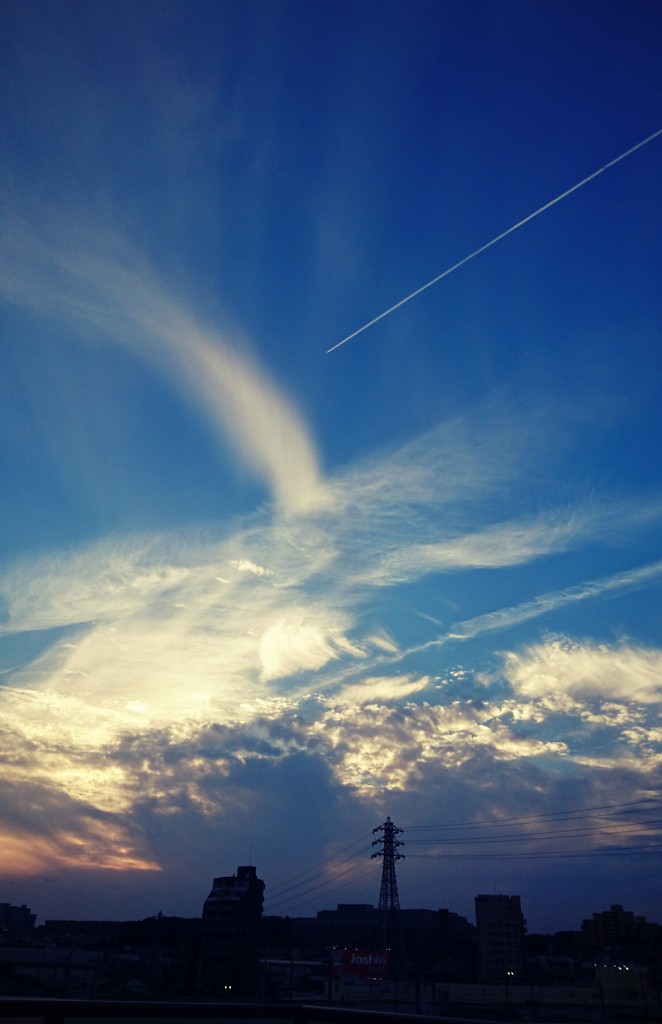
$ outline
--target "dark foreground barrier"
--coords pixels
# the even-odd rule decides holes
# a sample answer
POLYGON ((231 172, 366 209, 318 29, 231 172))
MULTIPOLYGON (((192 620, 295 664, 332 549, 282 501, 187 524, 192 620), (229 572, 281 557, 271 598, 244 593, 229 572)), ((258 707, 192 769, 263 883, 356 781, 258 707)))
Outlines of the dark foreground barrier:
POLYGON ((201 1021, 253 1021, 263 1024, 273 1021, 283 1021, 295 1024, 370 1024, 385 1021, 394 1024, 441 1024, 467 1024, 466 1019, 413 1014, 288 1003, 263 1004, 162 1002, 136 1001, 74 1000, 39 998, 0 998, 0 1019, 29 1019, 41 1021, 45 1024, 63 1024, 70 1018, 82 1018, 91 1021, 112 1019, 119 1022, 151 1020, 157 1022, 176 1020, 183 1024, 201 1021))

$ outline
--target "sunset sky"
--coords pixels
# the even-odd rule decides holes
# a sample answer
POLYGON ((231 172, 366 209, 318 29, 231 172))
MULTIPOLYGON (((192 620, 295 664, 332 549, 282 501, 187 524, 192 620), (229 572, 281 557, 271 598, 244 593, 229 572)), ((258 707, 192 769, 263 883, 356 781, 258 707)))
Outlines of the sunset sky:
POLYGON ((380 875, 371 832, 389 816, 405 833, 398 878, 403 907, 446 907, 471 919, 477 892, 518 893, 532 932, 571 928, 615 902, 662 923, 662 401, 662 61, 662 5, 642 0, 2 0, 0 12, 0 902, 25 903, 44 917, 136 919, 157 913, 197 917, 214 877, 253 862, 266 884, 266 913, 309 915, 340 902, 378 902, 380 875), (443 279, 329 353, 367 322, 480 249, 443 279), (604 167, 604 171, 521 225, 533 213, 604 167))

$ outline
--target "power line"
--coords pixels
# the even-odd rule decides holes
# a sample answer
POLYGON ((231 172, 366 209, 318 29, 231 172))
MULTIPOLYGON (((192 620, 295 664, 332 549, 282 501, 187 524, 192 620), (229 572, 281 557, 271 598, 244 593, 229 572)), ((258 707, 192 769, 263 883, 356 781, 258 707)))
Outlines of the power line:
POLYGON ((332 879, 326 879, 310 887, 297 895, 286 898, 276 898, 275 906, 269 905, 269 910, 273 911, 285 905, 291 905, 295 908, 306 905, 345 887, 350 883, 363 878, 374 872, 373 866, 369 863, 362 861, 348 867, 343 871, 336 873, 332 879), (336 885, 330 884, 345 875, 350 875, 351 877, 336 885), (307 899, 305 897, 321 888, 326 890, 322 893, 319 893, 307 899))
MULTIPOLYGON (((438 846, 444 849, 439 852, 409 852, 409 858, 422 860, 483 859, 487 860, 564 859, 641 856, 659 853, 662 847, 658 842, 662 818, 641 817, 662 809, 660 798, 643 797, 638 800, 494 819, 490 818, 434 824, 406 826, 409 846, 438 846), (552 850, 547 845, 570 840, 584 839, 589 842, 619 838, 634 840, 626 845, 552 850), (536 850, 514 850, 510 852, 485 849, 491 845, 538 843, 536 850), (593 822, 584 826, 577 826, 577 819, 593 822), (452 846, 462 846, 462 852, 452 852, 452 846), (450 834, 461 830, 470 834, 450 834), (424 832, 439 834, 423 837, 424 832), (411 838, 411 833, 417 833, 420 838, 411 838)), ((371 832, 360 837, 324 859, 283 881, 267 894, 270 913, 285 907, 295 909, 321 899, 370 875, 373 870, 369 857, 372 852, 371 832), (325 871, 332 864, 332 872, 325 871)))
POLYGON ((525 816, 519 816, 495 819, 491 818, 466 821, 447 822, 442 824, 424 825, 405 825, 406 832, 429 830, 439 830, 455 828, 499 827, 510 824, 523 824, 547 819, 596 816, 592 812, 605 811, 611 811, 617 814, 634 813, 644 813, 653 810, 662 809, 662 802, 657 798, 650 797, 628 802, 597 805, 571 810, 562 810, 525 816))
POLYGON ((624 857, 654 853, 658 855, 662 849, 662 844, 653 844, 648 846, 615 847, 602 849, 562 851, 553 852, 549 851, 535 851, 520 853, 473 853, 469 852, 455 853, 423 854, 409 854, 409 859, 443 860, 456 859, 514 860, 519 859, 585 859, 597 857, 604 857, 619 856, 624 857))
POLYGON ((370 865, 366 866, 367 854, 371 847, 365 845, 366 839, 371 838, 371 833, 360 837, 330 856, 287 879, 268 893, 267 900, 270 910, 275 910, 285 905, 303 905, 326 895, 351 882, 357 877, 363 877, 370 869, 370 865), (319 879, 330 864, 334 865, 333 875, 319 879), (351 857, 343 857, 348 851, 353 850, 363 844, 351 857), (339 886, 334 884, 338 878, 346 878, 339 886), (310 893, 316 893, 316 896, 306 899, 310 893))
POLYGON ((439 844, 447 845, 460 844, 487 844, 503 842, 535 841, 541 839, 559 839, 582 836, 619 835, 627 834, 627 830, 640 829, 645 826, 662 826, 662 819, 650 819, 645 821, 627 823, 623 822, 601 828, 567 829, 559 831, 540 831, 507 835, 468 837, 462 836, 409 840, 409 845, 439 844))
MULTIPOLYGON (((285 880, 271 890, 274 896, 279 896, 291 890, 303 885, 307 884, 306 876, 313 875, 322 868, 331 863, 336 861, 342 854, 371 838, 371 833, 368 833, 321 861, 285 880), (295 880, 300 878, 303 880, 298 883, 295 880)), ((358 851, 358 855, 366 851, 358 851)))

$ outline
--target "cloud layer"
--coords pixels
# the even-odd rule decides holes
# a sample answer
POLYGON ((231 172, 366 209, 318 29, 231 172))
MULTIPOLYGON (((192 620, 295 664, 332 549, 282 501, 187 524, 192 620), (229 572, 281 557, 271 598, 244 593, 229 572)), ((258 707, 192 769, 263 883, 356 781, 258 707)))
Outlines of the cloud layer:
MULTIPOLYGON (((106 539, 75 550, 21 559, 8 569, 3 585, 5 643, 25 635, 36 651, 17 666, 6 661, 2 698, 4 795, 0 811, 6 843, 5 875, 99 868, 174 876, 181 856, 173 837, 185 828, 199 836, 203 859, 220 829, 246 836, 257 819, 268 833, 285 811, 321 799, 352 823, 389 813, 436 821, 453 814, 500 819, 534 798, 542 809, 578 799, 565 788, 567 779, 582 780, 582 803, 650 797, 659 779, 662 737, 659 727, 662 651, 626 640, 601 641, 551 635, 533 643, 508 645, 510 629, 560 608, 598 601, 634 586, 655 586, 660 576, 657 563, 540 595, 532 578, 533 596, 518 606, 494 607, 449 626, 427 602, 438 588, 446 594, 445 618, 458 615, 448 582, 466 574, 551 563, 600 538, 612 544, 635 523, 657 526, 656 502, 601 503, 596 499, 519 518, 499 517, 499 503, 489 500, 505 486, 514 489, 544 445, 513 443, 533 430, 525 416, 519 424, 484 409, 319 482, 320 498, 306 507, 265 508, 218 534, 196 530, 106 539), (467 642, 498 631, 507 645, 484 671, 458 663, 467 642), (417 642, 402 622, 403 609, 420 632, 417 642)), ((484 608, 498 588, 464 597, 464 607, 484 608)), ((314 842, 321 855, 334 847, 323 835, 314 842)), ((316 819, 292 829, 319 828, 316 819)))
MULTIPOLYGON (((128 913, 153 913, 152 899, 169 912, 197 914, 208 878, 243 861, 251 849, 268 880, 321 863, 309 913, 332 898, 368 900, 377 895, 370 835, 347 867, 342 844, 391 814, 411 835, 409 905, 448 905, 468 914, 476 890, 491 891, 504 852, 464 847, 463 862, 447 833, 440 853, 416 859, 420 823, 503 822, 536 810, 498 884, 539 899, 540 864, 561 848, 540 834, 540 819, 575 808, 605 808, 590 832, 562 837, 576 872, 562 889, 574 913, 577 887, 594 885, 591 855, 613 853, 608 885, 627 886, 628 855, 646 857, 657 841, 656 823, 614 830, 608 808, 658 796, 661 761, 662 651, 634 613, 619 615, 623 597, 658 593, 662 563, 651 556, 662 522, 659 495, 608 490, 557 476, 580 432, 595 420, 595 406, 548 393, 516 398, 504 388, 423 430, 324 473, 305 419, 239 331, 193 312, 195 300, 98 210, 69 212, 25 203, 10 188, 0 247, 0 296, 36 324, 49 324, 54 346, 115 353, 164 381, 182 406, 203 420, 222 453, 232 449, 237 477, 246 472, 261 485, 252 512, 166 529, 134 529, 16 557, 6 564, 0 584, 1 873, 8 884, 50 885, 64 893, 78 871, 97 900, 95 915, 114 913, 119 877, 128 913), (516 858, 537 855, 528 872, 516 858)), ((297 892, 271 904, 275 912, 299 911, 297 892)), ((67 395, 85 391, 82 380, 67 395)))

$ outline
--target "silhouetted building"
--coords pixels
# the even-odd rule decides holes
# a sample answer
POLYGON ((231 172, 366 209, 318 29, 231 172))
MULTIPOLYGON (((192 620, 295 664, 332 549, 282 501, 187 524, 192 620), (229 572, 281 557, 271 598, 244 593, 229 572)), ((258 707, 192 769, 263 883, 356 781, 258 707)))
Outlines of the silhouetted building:
POLYGON ((317 912, 317 934, 321 943, 329 947, 367 948, 380 949, 383 943, 383 913, 370 904, 338 904, 336 910, 322 910, 317 912))
POLYGON ((50 945, 68 948, 80 948, 101 949, 114 946, 118 942, 123 923, 118 921, 55 919, 47 919, 44 924, 38 930, 39 938, 50 945))
MULTIPOLYGON (((329 961, 330 950, 334 950, 332 957, 343 963, 351 959, 347 954, 355 951, 368 958, 390 948, 384 945, 384 914, 371 904, 339 904, 335 910, 320 910, 314 918, 264 918, 262 931, 263 945, 270 957, 319 958, 329 961)), ((475 977, 477 950, 477 929, 464 918, 447 910, 403 909, 399 911, 405 953, 408 965, 407 974, 411 978, 472 981, 475 977)), ((387 960, 390 967, 392 959, 389 949, 387 960)))
POLYGON ((36 917, 26 905, 14 906, 8 903, 0 903, 0 942, 5 943, 26 940, 34 930, 36 917))
POLYGON ((212 889, 204 904, 203 910, 199 962, 199 988, 201 995, 225 996, 232 997, 250 995, 256 991, 260 948, 260 924, 263 904, 264 882, 257 877, 255 866, 239 866, 236 875, 214 878, 212 889))
POLYGON ((591 919, 583 920, 581 928, 582 942, 591 949, 604 950, 611 948, 659 942, 661 933, 660 926, 647 921, 644 916, 635 916, 633 912, 624 910, 622 905, 615 904, 607 911, 593 913, 591 919))
POLYGON ((522 914, 519 896, 499 895, 479 895, 475 897, 476 917, 478 932, 480 969, 480 977, 483 982, 508 984, 521 982, 525 974, 525 943, 526 923, 522 914))

